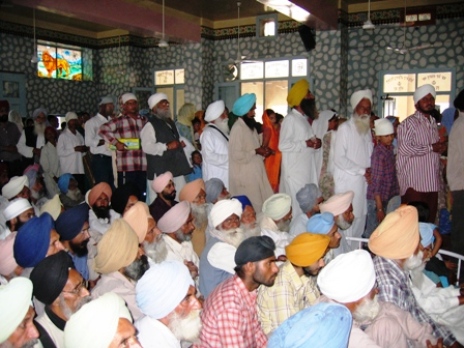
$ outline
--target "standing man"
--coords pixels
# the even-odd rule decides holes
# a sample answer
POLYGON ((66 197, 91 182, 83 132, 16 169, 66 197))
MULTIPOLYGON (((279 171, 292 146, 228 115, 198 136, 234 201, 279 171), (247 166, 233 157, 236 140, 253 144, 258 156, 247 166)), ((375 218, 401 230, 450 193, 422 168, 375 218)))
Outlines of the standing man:
MULTIPOLYGON (((351 227, 345 231, 345 237, 361 237, 365 227, 367 212, 367 183, 370 179, 370 160, 373 149, 372 137, 370 127, 370 116, 372 108, 372 92, 369 89, 357 91, 353 93, 350 100, 353 111, 352 117, 338 128, 336 141, 334 145, 334 173, 335 193, 344 193, 351 189, 355 194, 352 202, 353 208, 353 212, 355 217, 351 227)), ((345 248, 349 250, 342 250, 342 252, 347 252, 351 250, 351 243, 346 243, 345 248)))
POLYGON ((0 100, 0 130, 2 135, 0 138, 0 162, 4 162, 8 163, 8 175, 10 178, 14 176, 21 175, 22 171, 21 156, 18 152, 16 145, 18 143, 21 133, 16 124, 12 122, 8 121, 9 108, 9 104, 7 100, 0 100))
POLYGON ((426 203, 430 209, 429 222, 434 222, 437 214, 438 196, 438 191, 440 187, 440 156, 447 148, 446 144, 440 141, 437 125, 435 120, 431 115, 435 108, 435 101, 436 93, 435 88, 431 85, 427 84, 420 87, 414 92, 414 101, 416 109, 415 113, 404 120, 398 127, 398 152, 396 165, 401 198, 401 203, 407 203, 413 201, 418 201, 426 203))
POLYGON ((293 85, 287 97, 287 102, 292 109, 289 114, 285 117, 281 127, 279 142, 279 149, 282 153, 281 191, 291 196, 293 212, 296 217, 302 213, 296 198, 297 192, 307 184, 318 184, 319 175, 316 171, 315 154, 315 150, 321 148, 321 140, 317 138, 308 120, 310 116, 315 117, 312 106, 315 98, 311 92, 308 81, 302 79, 293 85))
POLYGON ((92 155, 91 166, 94 179, 96 184, 103 181, 108 183, 114 191, 114 180, 112 164, 112 155, 108 145, 102 137, 98 134, 101 126, 110 121, 114 111, 114 103, 112 97, 103 97, 98 106, 99 112, 93 117, 85 123, 85 143, 89 148, 92 155))
MULTIPOLYGON (((184 175, 189 174, 192 170, 183 150, 185 143, 180 140, 180 136, 171 115, 170 106, 167 95, 163 93, 155 93, 148 100, 148 104, 152 113, 149 118, 148 122, 141 132, 142 147, 145 155, 146 155, 148 187, 151 188, 151 184, 155 177, 168 171, 172 173, 173 177, 173 181, 178 190, 181 190, 185 183, 184 175)), ((153 201, 156 195, 152 190, 150 190, 148 200, 149 204, 153 201)))
POLYGON ((30 159, 26 164, 33 164, 33 162, 39 162, 41 150, 45 143, 45 139, 44 135, 46 126, 47 116, 47 110, 41 107, 33 111, 32 117, 34 122, 34 128, 26 127, 23 129, 22 133, 17 145, 18 152, 23 156, 30 159))
POLYGON ((127 182, 131 182, 140 189, 141 195, 138 200, 145 201, 146 183, 146 172, 147 168, 146 159, 140 145, 141 131, 147 122, 145 118, 139 114, 139 107, 137 99, 135 95, 131 93, 126 93, 121 96, 121 100, 123 104, 123 115, 104 124, 100 128, 99 135, 103 137, 105 141, 116 147, 117 155, 118 188, 127 182))
POLYGON ((202 170, 203 176, 203 180, 207 181, 212 178, 217 178, 221 180, 228 189, 229 185, 229 150, 228 146, 229 136, 228 115, 226 110, 224 101, 219 100, 210 104, 207 108, 205 114, 205 119, 208 123, 200 136, 201 150, 203 158, 202 170))
POLYGON ((239 117, 234 124, 231 131, 229 141, 229 190, 232 195, 247 195, 256 211, 261 211, 262 205, 265 200, 271 196, 273 192, 268 179, 265 169, 263 159, 271 154, 272 150, 267 147, 262 147, 255 126, 256 95, 247 93, 242 96, 234 103, 233 113, 239 117))

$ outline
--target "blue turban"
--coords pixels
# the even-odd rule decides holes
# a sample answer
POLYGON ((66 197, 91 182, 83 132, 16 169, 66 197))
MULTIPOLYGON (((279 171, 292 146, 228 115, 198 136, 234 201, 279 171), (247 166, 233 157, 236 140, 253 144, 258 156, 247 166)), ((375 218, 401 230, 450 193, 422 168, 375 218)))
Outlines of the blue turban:
POLYGON ((54 230, 54 221, 50 214, 44 213, 39 217, 33 217, 19 229, 13 246, 15 259, 18 265, 24 268, 29 267, 35 267, 46 256, 50 242, 50 233, 53 228, 54 230))
POLYGON ((246 93, 236 100, 233 106, 232 112, 236 115, 236 116, 241 117, 248 113, 256 102, 256 95, 253 93, 246 93))
POLYGON ((231 197, 237 199, 242 205, 242 210, 246 210, 245 209, 246 206, 250 206, 253 207, 251 202, 248 197, 244 195, 239 195, 241 196, 237 196, 231 197))
POLYGON ((334 224, 334 218, 333 214, 328 212, 323 212, 325 213, 313 215, 307 222, 306 227, 306 228, 308 232, 318 234, 326 234, 330 231, 334 224))
POLYGON ((223 190, 225 186, 221 179, 215 178, 211 178, 205 182, 206 202, 208 203, 212 203, 216 201, 223 190))
POLYGON ((352 317, 350 312, 345 306, 332 303, 320 303, 303 310, 292 316, 282 323, 273 333, 268 342, 267 348, 286 348, 315 347, 334 348, 347 347, 350 333, 352 326, 352 317))
POLYGON ((67 210, 60 214, 55 224, 56 225, 56 229, 61 238, 59 239, 66 241, 70 241, 80 233, 84 224, 89 218, 89 207, 86 203, 82 203, 71 208, 72 209, 67 210))
POLYGON ((298 201, 299 206, 304 213, 306 213, 311 210, 312 210, 316 203, 318 198, 321 197, 321 192, 315 184, 311 183, 312 184, 307 184, 297 192, 296 197, 297 203, 298 201))
POLYGON ((69 182, 71 178, 74 179, 75 179, 71 174, 67 173, 61 175, 58 180, 58 186, 60 190, 63 194, 66 194, 68 192, 69 182))
POLYGON ((425 223, 419 222, 419 230, 421 238, 421 244, 424 248, 429 246, 433 243, 435 238, 434 237, 433 232, 436 227, 434 224, 430 223, 425 223))

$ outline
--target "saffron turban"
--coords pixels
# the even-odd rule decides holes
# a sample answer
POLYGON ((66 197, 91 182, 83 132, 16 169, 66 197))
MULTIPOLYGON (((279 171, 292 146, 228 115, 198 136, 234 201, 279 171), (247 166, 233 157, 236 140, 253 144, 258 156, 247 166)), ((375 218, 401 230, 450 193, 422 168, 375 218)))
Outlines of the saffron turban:
POLYGON ((159 319, 163 318, 172 312, 183 300, 186 296, 190 286, 195 286, 187 267, 182 262, 171 260, 152 265, 137 283, 136 288, 136 297, 137 305, 144 314, 154 319, 159 319))
POLYGON ((224 101, 220 100, 210 103, 206 110, 205 115, 205 121, 210 122, 214 121, 215 120, 221 116, 225 110, 225 105, 224 101))
POLYGON ((219 196, 223 190, 225 186, 223 182, 218 178, 211 178, 205 182, 205 186, 206 198, 207 203, 212 203, 217 200, 219 196))
POLYGON ((16 198, 8 203, 6 207, 3 212, 4 218, 5 216, 6 221, 8 221, 18 216, 29 209, 32 209, 32 207, 28 200, 23 198, 16 198))
POLYGON ((306 226, 306 230, 311 233, 320 234, 327 234, 332 228, 335 223, 333 214, 326 211, 325 213, 313 215, 307 222, 306 226))
POLYGON ((431 85, 430 84, 426 84, 416 89, 413 96, 414 104, 416 104, 423 98, 429 94, 431 94, 433 97, 434 99, 436 96, 436 92, 435 88, 431 85))
POLYGON ((178 231, 187 221, 191 211, 190 203, 186 201, 182 201, 171 208, 158 220, 157 227, 164 233, 172 233, 178 231))
POLYGON ((338 256, 325 266, 320 272, 317 279, 317 283, 322 293, 329 298, 340 303, 348 303, 357 301, 370 293, 374 286, 376 278, 373 261, 369 253, 364 250, 355 250, 338 256))
POLYGON ((374 121, 374 125, 375 135, 378 136, 382 136, 394 134, 394 130, 392 122, 385 118, 384 118, 379 119, 374 121))
POLYGON ((433 232, 436 227, 435 225, 431 223, 427 223, 419 222, 419 228, 421 240, 421 245, 425 248, 429 246, 433 243, 435 238, 434 237, 433 232))
POLYGON ((296 199, 302 211, 305 213, 311 210, 317 202, 317 198, 321 197, 321 193, 319 189, 316 185, 311 183, 312 184, 307 184, 296 193, 296 199))
POLYGON ((222 200, 214 204, 211 210, 209 217, 210 221, 212 225, 211 227, 216 228, 232 215, 235 214, 240 218, 242 213, 242 205, 239 200, 235 199, 228 199, 222 200))
POLYGON ((205 184, 203 180, 204 179, 197 179, 195 180, 190 182, 184 185, 179 194, 179 200, 182 201, 187 201, 191 203, 196 199, 201 190, 201 189, 205 190, 205 184))
POLYGON ((102 274, 105 274, 117 271, 122 268, 126 267, 136 260, 139 246, 138 237, 129 225, 122 219, 116 219, 97 245, 97 255, 95 258, 95 271, 102 274))
POLYGON ((4 343, 23 321, 31 305, 33 286, 31 281, 24 277, 18 277, 12 279, 8 284, 0 286, 0 344, 4 343))
POLYGON ((100 182, 91 189, 88 197, 89 205, 93 206, 97 200, 103 193, 107 196, 109 201, 111 201, 112 194, 112 190, 109 184, 105 182, 100 182))
POLYGON ((77 120, 78 118, 77 114, 74 112, 67 112, 65 115, 65 120, 68 124, 69 121, 74 119, 77 120))
POLYGON ((148 104, 151 111, 160 101, 164 100, 168 100, 168 98, 166 94, 162 93, 156 93, 152 95, 151 95, 148 100, 148 104))
POLYGON ((241 195, 239 196, 233 196, 232 198, 239 200, 242 205, 242 211, 246 209, 244 208, 247 206, 253 207, 251 202, 247 196, 245 195, 241 195))
POLYGON ((41 107, 36 109, 33 111, 32 118, 35 120, 42 112, 46 117, 48 113, 48 112, 45 108, 41 107))
POLYGON ((114 101, 112 97, 110 96, 104 96, 106 97, 102 97, 98 105, 99 106, 107 104, 114 104, 114 101))
POLYGON ((91 301, 84 306, 71 316, 70 320, 66 324, 64 332, 64 337, 65 347, 70 348, 92 347, 93 348, 108 348, 117 332, 119 319, 123 318, 132 323, 132 319, 130 313, 123 299, 113 292, 108 292, 98 298, 91 301))
POLYGON ((368 245, 370 250, 377 255, 389 259, 405 259, 410 257, 415 251, 418 245, 420 236, 419 235, 418 213, 416 208, 412 206, 402 206, 391 213, 387 214, 385 218, 374 231, 369 239, 368 245))
POLYGON ((354 195, 354 191, 347 191, 347 192, 331 196, 328 200, 318 205, 319 206, 321 213, 328 212, 332 213, 335 217, 344 213, 348 209, 352 202, 354 195))
POLYGON ((251 109, 256 102, 256 94, 254 93, 246 93, 236 100, 233 106, 232 110, 233 114, 239 117, 241 117, 247 114, 251 109))
POLYGON ((38 217, 34 217, 19 228, 14 244, 14 256, 18 265, 24 268, 36 266, 40 261, 46 257, 50 243, 50 235, 51 231, 54 227, 54 222, 52 218, 47 212, 38 217))
POLYGON ((18 266, 14 257, 13 248, 14 243, 17 233, 18 232, 13 232, 4 239, 0 241, 0 275, 7 276, 14 272, 17 266, 18 266))
POLYGON ((276 247, 274 241, 270 237, 266 236, 255 236, 248 238, 241 242, 236 251, 234 258, 234 260, 237 266, 241 266, 246 264, 249 262, 255 262, 263 260, 274 256, 274 252, 276 247))
POLYGON ((287 259, 293 264, 300 267, 308 267, 323 257, 328 247, 330 240, 330 236, 305 232, 300 234, 294 238, 290 244, 285 247, 287 259))
POLYGON ((58 218, 55 223, 55 227, 59 235, 61 240, 68 241, 72 240, 74 238, 81 232, 85 222, 89 220, 89 207, 86 203, 82 203, 63 212, 58 218))
POLYGON ((304 79, 300 79, 302 80, 297 81, 291 88, 287 97, 287 101, 290 107, 292 108, 295 106, 300 105, 301 102, 305 97, 308 93, 310 86, 308 81, 304 79))
POLYGON ((60 190, 63 194, 66 194, 68 192, 69 188, 69 183, 71 179, 75 179, 71 174, 67 173, 65 173, 60 176, 57 183, 60 190))
POLYGON ((138 101, 137 97, 132 93, 125 93, 121 96, 121 100, 122 104, 124 104, 130 100, 133 100, 138 101))
POLYGON ((149 210, 147 204, 139 201, 132 206, 123 216, 123 219, 129 224, 136 234, 138 238, 139 243, 143 242, 147 233, 148 227, 148 222, 149 210))
POLYGON ((319 303, 297 313, 286 320, 274 331, 267 344, 267 348, 300 348, 313 347, 338 348, 347 346, 352 326, 352 317, 350 311, 343 305, 332 303, 319 303))
POLYGON ((155 192, 158 193, 162 192, 164 189, 169 183, 173 178, 172 172, 168 171, 160 175, 156 176, 152 183, 152 187, 155 192))
POLYGON ((21 192, 24 187, 24 186, 29 187, 29 183, 28 179, 26 175, 22 175, 24 176, 15 176, 10 179, 3 187, 2 190, 2 194, 5 198, 9 200, 17 195, 21 192))
POLYGON ((40 211, 41 214, 45 213, 49 213, 55 221, 56 221, 61 213, 62 209, 62 204, 59 198, 59 194, 56 194, 52 199, 46 200, 48 201, 41 206, 40 211))
POLYGON ((263 204, 262 211, 264 215, 274 220, 279 220, 286 216, 291 210, 291 197, 288 195, 283 193, 279 193, 273 195, 266 200, 263 204))
POLYGON ((364 89, 366 90, 359 90, 353 93, 350 99, 351 106, 353 110, 354 111, 358 105, 362 100, 363 99, 368 99, 372 105, 373 100, 372 91, 368 89, 364 89))

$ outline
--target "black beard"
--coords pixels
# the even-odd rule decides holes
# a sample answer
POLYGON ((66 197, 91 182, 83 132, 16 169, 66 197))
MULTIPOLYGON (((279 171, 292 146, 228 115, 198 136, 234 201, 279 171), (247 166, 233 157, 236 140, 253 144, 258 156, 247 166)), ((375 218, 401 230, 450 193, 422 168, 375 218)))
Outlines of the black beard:
MULTIPOLYGON (((16 224, 15 231, 19 231, 20 227, 21 227, 26 223, 19 220, 21 219, 17 218, 17 222, 16 224)), ((12 232, 14 232, 13 230, 12 232)))
POLYGON ((88 254, 88 250, 87 245, 89 241, 88 239, 82 242, 83 243, 78 244, 72 243, 70 240, 69 246, 71 250, 76 256, 81 257, 85 256, 88 254))
POLYGON ((255 128, 256 123, 257 123, 254 117, 249 117, 246 115, 242 117, 242 118, 246 125, 252 130, 256 129, 255 128))
POLYGON ((176 190, 175 190, 170 194, 166 194, 162 192, 161 195, 162 193, 163 198, 169 201, 174 201, 176 197, 176 190))
POLYGON ((304 114, 313 120, 316 118, 316 107, 315 100, 311 99, 303 99, 300 104, 300 106, 304 114))
POLYGON ((8 122, 8 114, 4 115, 1 115, 0 118, 0 123, 4 123, 8 122))
POLYGON ((148 259, 146 255, 142 255, 141 257, 133 262, 128 266, 124 268, 123 273, 126 277, 134 281, 138 281, 144 274, 149 268, 149 266, 148 259))
POLYGON ((110 219, 110 210, 109 206, 105 207, 98 207, 94 205, 92 208, 92 209, 97 217, 97 218, 102 219, 110 219))

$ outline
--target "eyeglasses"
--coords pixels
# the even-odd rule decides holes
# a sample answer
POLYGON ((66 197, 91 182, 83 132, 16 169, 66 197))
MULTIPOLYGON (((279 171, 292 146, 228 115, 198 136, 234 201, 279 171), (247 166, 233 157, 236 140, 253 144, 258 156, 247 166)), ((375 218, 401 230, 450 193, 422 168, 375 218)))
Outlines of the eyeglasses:
POLYGON ((86 288, 87 290, 87 281, 83 280, 82 281, 82 282, 77 285, 73 290, 67 291, 64 290, 61 292, 66 293, 70 293, 75 295, 79 295, 81 293, 82 289, 86 288))

